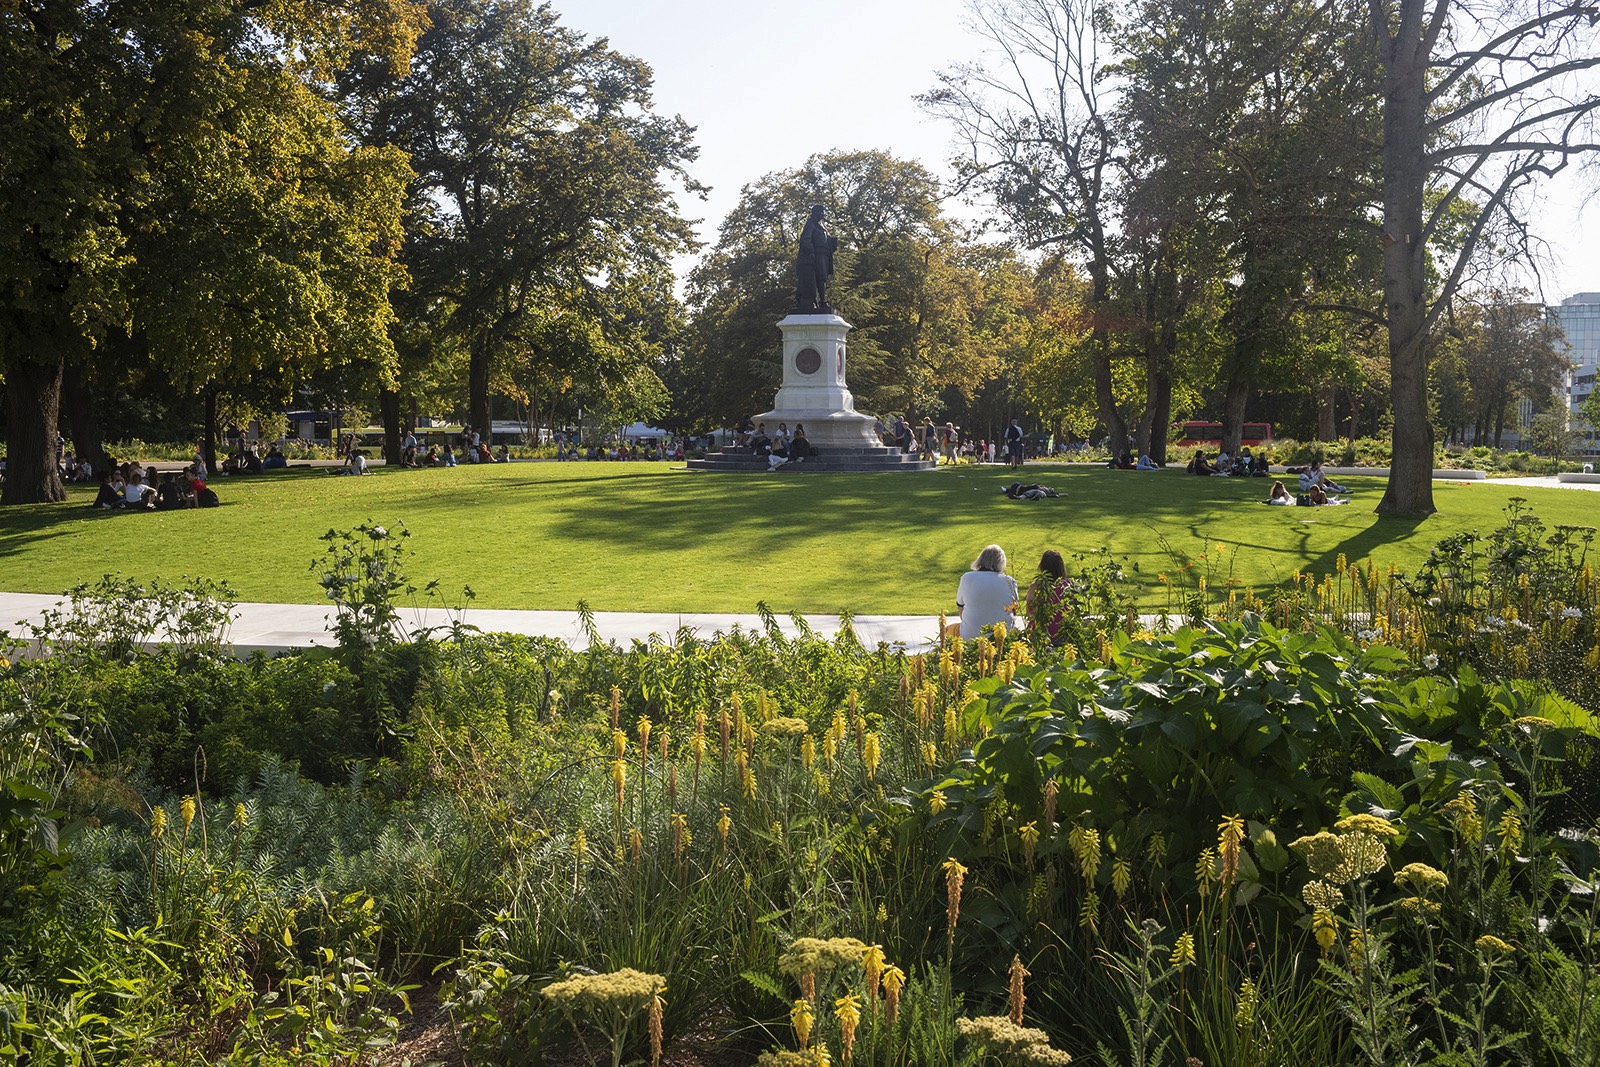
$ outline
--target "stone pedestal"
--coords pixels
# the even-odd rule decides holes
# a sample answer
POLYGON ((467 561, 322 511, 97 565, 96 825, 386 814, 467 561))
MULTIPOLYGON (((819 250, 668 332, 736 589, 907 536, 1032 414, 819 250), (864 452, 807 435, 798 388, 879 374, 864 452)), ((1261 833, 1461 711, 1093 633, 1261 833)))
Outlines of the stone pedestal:
POLYGON ((785 423, 792 432, 797 422, 804 426, 808 439, 819 449, 862 448, 881 445, 872 430, 874 418, 855 411, 852 395, 846 384, 848 322, 832 312, 817 314, 792 313, 777 324, 783 334, 783 379, 772 410, 755 416, 756 423, 765 423, 770 434, 775 432, 779 423, 785 423))
MULTIPOLYGON (((846 384, 847 354, 846 336, 851 325, 834 313, 792 313, 778 323, 783 335, 783 379, 773 409, 753 417, 755 422, 764 425, 771 436, 782 422, 792 432, 798 423, 820 455, 778 468, 786 472, 874 472, 931 470, 934 465, 882 444, 873 431, 874 417, 855 411, 853 397, 846 384)), ((687 463, 690 470, 737 472, 768 471, 768 460, 732 446, 687 463)))

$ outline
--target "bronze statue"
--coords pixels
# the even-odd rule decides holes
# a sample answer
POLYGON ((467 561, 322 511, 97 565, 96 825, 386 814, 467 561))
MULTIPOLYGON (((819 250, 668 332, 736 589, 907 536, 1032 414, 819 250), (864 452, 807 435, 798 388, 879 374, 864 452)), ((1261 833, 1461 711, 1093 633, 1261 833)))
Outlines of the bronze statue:
POLYGON ((797 260, 797 281, 795 313, 831 313, 833 309, 826 302, 826 284, 834 269, 834 255, 838 243, 837 238, 828 234, 822 223, 824 208, 820 204, 812 206, 810 216, 802 231, 797 260))

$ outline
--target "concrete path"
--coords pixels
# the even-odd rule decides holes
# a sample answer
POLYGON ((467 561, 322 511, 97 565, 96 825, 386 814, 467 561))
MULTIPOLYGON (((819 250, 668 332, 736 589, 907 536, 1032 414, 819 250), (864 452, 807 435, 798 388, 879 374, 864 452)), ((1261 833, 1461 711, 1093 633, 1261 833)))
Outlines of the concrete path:
POLYGON ((1593 491, 1600 491, 1600 482, 1559 481, 1555 476, 1537 476, 1535 477, 1500 478, 1492 479, 1489 484, 1504 486, 1508 485, 1547 488, 1554 488, 1593 491))
MULTIPOLYGON (((258 650, 273 653, 334 643, 328 630, 333 612, 329 605, 238 603, 231 637, 235 650, 242 657, 258 650)), ((670 642, 685 627, 703 638, 738 627, 759 632, 764 628, 758 615, 724 614, 599 612, 594 615, 595 627, 603 639, 625 645, 657 635, 670 642)), ((469 609, 461 613, 462 621, 486 632, 503 632, 557 638, 578 649, 588 645, 577 611, 469 609)), ((851 623, 859 640, 870 648, 882 643, 910 649, 933 645, 939 624, 936 616, 856 616, 851 623)), ((52 595, 0 593, 0 628, 17 636, 23 623, 37 621, 61 599, 52 595)), ((401 611, 405 626, 411 633, 428 627, 447 628, 457 616, 436 608, 401 611)), ((813 631, 831 639, 842 625, 836 616, 804 616, 813 631)), ((792 636, 799 630, 786 614, 777 618, 781 631, 792 636)))

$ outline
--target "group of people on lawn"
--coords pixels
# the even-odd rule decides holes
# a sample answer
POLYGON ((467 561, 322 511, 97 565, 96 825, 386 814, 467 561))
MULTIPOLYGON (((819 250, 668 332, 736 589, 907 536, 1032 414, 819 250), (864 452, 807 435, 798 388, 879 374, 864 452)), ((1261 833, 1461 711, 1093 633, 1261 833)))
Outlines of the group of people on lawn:
POLYGON ((1203 449, 1197 450, 1186 466, 1186 473, 1202 476, 1266 477, 1269 472, 1269 462, 1264 454, 1253 456, 1247 446, 1242 448, 1238 456, 1234 457, 1224 450, 1219 452, 1214 460, 1210 460, 1203 449))
MULTIPOLYGON (((414 432, 408 430, 402 439, 400 465, 409 468, 440 467, 455 467, 462 463, 504 463, 510 460, 508 445, 502 444, 496 452, 477 430, 468 425, 454 441, 448 437, 440 444, 429 444, 425 449, 414 432)), ((353 445, 346 450, 346 466, 354 466, 353 460, 360 455, 360 470, 349 473, 365 473, 365 454, 353 445)))
POLYGON ((188 465, 180 471, 159 472, 153 465, 145 467, 136 462, 126 462, 102 475, 94 507, 112 510, 160 511, 219 506, 219 500, 215 491, 209 488, 203 474, 203 467, 188 465))

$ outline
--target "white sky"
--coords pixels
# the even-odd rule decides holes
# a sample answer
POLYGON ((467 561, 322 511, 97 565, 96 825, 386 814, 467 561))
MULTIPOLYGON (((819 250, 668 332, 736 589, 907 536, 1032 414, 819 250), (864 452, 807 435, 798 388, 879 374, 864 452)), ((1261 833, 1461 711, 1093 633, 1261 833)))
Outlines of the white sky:
MULTIPOLYGON (((702 219, 700 235, 708 244, 715 241, 717 225, 738 200, 741 187, 769 172, 797 167, 812 154, 833 149, 880 149, 921 162, 936 175, 947 177, 952 146, 949 126, 924 114, 911 99, 934 85, 936 72, 956 62, 981 59, 981 44, 964 29, 965 0, 809 0, 791 5, 760 0, 556 0, 564 24, 591 36, 607 36, 616 49, 646 61, 654 68, 656 107, 696 125, 700 156, 692 172, 712 189, 707 199, 684 202, 685 215, 702 219)), ((1534 231, 1550 243, 1552 257, 1544 276, 1544 298, 1553 304, 1578 291, 1600 291, 1600 205, 1590 199, 1596 179, 1555 181, 1534 217, 1534 231)), ((975 208, 955 211, 970 219, 975 208)), ((682 274, 693 261, 678 264, 682 274)))

